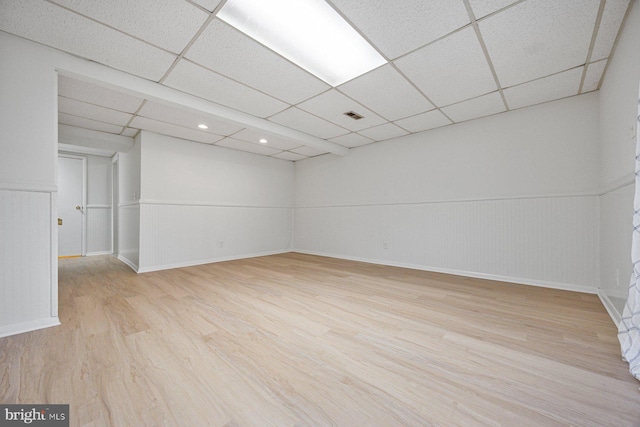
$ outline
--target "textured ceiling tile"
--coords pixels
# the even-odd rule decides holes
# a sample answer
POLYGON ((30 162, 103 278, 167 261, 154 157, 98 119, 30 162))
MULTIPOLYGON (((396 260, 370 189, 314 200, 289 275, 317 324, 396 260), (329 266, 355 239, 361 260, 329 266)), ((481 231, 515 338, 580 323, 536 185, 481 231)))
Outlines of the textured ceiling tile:
POLYGON ((188 128, 209 133, 226 136, 230 135, 241 130, 239 126, 227 123, 213 116, 187 111, 179 108, 157 103, 148 100, 140 110, 139 115, 159 121, 162 121, 188 128), (208 126, 208 129, 204 130, 197 129, 198 124, 204 124, 208 126))
POLYGON ((269 120, 280 124, 323 139, 327 139, 348 133, 348 130, 294 107, 286 110, 269 118, 269 120))
POLYGON ((135 113, 142 103, 143 99, 99 86, 60 75, 58 82, 58 93, 62 96, 120 111, 130 113, 135 113))
POLYGON ((215 144, 218 146, 249 152, 262 155, 271 156, 281 151, 281 150, 276 149, 259 144, 255 144, 227 137, 215 144))
POLYGON ((350 148, 366 145, 374 142, 374 141, 366 137, 356 133, 350 133, 350 134, 339 136, 329 140, 345 147, 350 148))
POLYGON ((118 0, 98 1, 76 0, 53 0, 54 2, 112 27, 175 53, 180 53, 204 23, 209 15, 193 5, 185 1, 165 0, 118 0))
POLYGON ((363 32, 380 51, 390 59, 396 58, 408 52, 435 40, 469 23, 469 17, 462 0, 406 0, 401 2, 384 0, 332 0, 333 4, 358 28, 363 32))
POLYGON ((299 147, 304 144, 265 132, 260 130, 248 128, 232 135, 234 139, 240 140, 252 143, 261 144, 260 141, 263 138, 267 140, 266 146, 283 150, 287 150, 299 147))
POLYGON ((358 132, 360 134, 376 141, 380 141, 405 135, 409 134, 406 131, 391 123, 389 123, 382 125, 378 126, 358 132))
POLYGON ((614 43, 618 33, 627 9, 631 0, 607 0, 594 46, 591 58, 591 62, 609 57, 614 43))
POLYGON ((496 90, 496 84, 480 45, 475 32, 472 28, 467 28, 395 61, 399 69, 410 79, 438 106, 446 105, 496 90))
POLYGON ((193 0, 194 2, 195 3, 206 9, 211 12, 217 7, 220 2, 220 0, 193 0))
POLYGON ((272 157, 290 161, 295 161, 302 160, 308 158, 307 156, 302 155, 285 151, 282 152, 274 155, 272 157))
POLYGON ((134 38, 78 15, 48 2, 35 0, 4 0, 2 4, 2 13, 0 13, 0 30, 15 34, 41 43, 141 77, 156 81, 160 79, 173 63, 176 56, 134 38))
POLYGON ((327 151, 322 150, 312 147, 307 146, 303 146, 292 150, 289 150, 294 153, 299 154, 310 157, 316 156, 324 154, 327 154, 327 151))
POLYGON ((62 97, 58 97, 58 108, 59 112, 65 113, 77 116, 81 116, 90 119, 112 124, 121 126, 125 126, 132 117, 132 114, 125 113, 118 111, 94 105, 68 98, 62 97))
POLYGON ((434 106, 399 73, 392 65, 388 64, 342 85, 337 89, 376 112, 386 119, 392 121, 434 109, 434 106))
POLYGON ((126 127, 122 133, 123 136, 132 137, 134 137, 138 134, 139 130, 139 129, 132 128, 126 127))
POLYGON ((504 94, 510 109, 514 109, 541 103, 574 95, 578 93, 580 82, 584 67, 580 67, 574 69, 506 89, 504 90, 504 94))
POLYGON ((513 3, 517 0, 468 0, 471 6, 476 19, 481 19, 481 18, 497 11, 513 3))
POLYGON ((386 122, 387 121, 363 106, 336 90, 333 89, 298 105, 299 108, 352 131, 356 131, 372 127, 386 122), (354 112, 364 117, 356 120, 344 114, 347 112, 354 112))
POLYGON ((587 68, 587 72, 585 78, 584 85, 583 83, 582 93, 584 93, 597 90, 599 85, 605 68, 607 63, 606 59, 594 63, 590 63, 587 68))
POLYGON ((428 112, 396 121, 395 124, 412 133, 419 132, 444 126, 448 125, 452 123, 444 114, 437 110, 433 110, 428 112))
POLYGON ((72 126, 103 132, 115 134, 120 134, 124 127, 98 121, 76 116, 71 115, 63 113, 58 113, 58 119, 59 123, 72 126))
POLYGON ((190 48, 186 54, 187 58, 206 67, 291 104, 296 104, 329 89, 328 85, 220 20, 214 20, 190 48))
POLYGON ((586 60, 599 5, 599 0, 529 0, 514 6, 505 11, 479 22, 479 27, 502 87, 508 87, 584 64, 586 60))
POLYGON ((285 109, 288 105, 281 101, 220 75, 210 71, 186 60, 181 60, 169 75, 164 84, 168 86, 250 114, 262 117, 267 117, 285 109))
POLYGON ((131 124, 132 127, 179 138, 198 142, 212 144, 222 139, 224 137, 217 135, 197 130, 183 127, 172 124, 154 120, 144 117, 137 116, 133 120, 131 124))
POLYGON ((500 95, 497 91, 486 95, 443 108, 442 111, 456 122, 460 122, 486 116, 506 111, 504 104, 500 95))

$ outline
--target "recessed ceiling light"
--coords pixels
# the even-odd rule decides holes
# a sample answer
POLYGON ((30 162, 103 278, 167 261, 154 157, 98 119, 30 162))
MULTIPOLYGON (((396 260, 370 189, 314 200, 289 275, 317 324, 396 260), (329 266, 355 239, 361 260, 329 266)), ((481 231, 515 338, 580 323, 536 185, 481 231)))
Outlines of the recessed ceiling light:
POLYGON ((268 140, 263 138, 262 137, 259 141, 260 143, 265 144, 269 141, 268 140))
POLYGON ((333 86, 337 86, 384 64, 386 60, 346 21, 324 0, 228 0, 216 16, 261 43, 333 86))
POLYGON ((208 126, 205 124, 200 124, 199 123, 198 128, 203 129, 208 129, 208 126))

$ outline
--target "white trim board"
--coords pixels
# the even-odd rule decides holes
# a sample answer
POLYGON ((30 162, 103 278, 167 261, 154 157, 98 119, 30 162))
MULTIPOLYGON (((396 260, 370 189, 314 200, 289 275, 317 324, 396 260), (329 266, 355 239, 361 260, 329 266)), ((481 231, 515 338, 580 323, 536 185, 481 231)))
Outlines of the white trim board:
POLYGON ((604 307, 611 318, 613 322, 616 327, 621 323, 622 314, 618 312, 617 308, 615 306, 606 294, 601 291, 603 290, 598 290, 597 294, 604 307))
POLYGON ((49 318, 39 319, 21 323, 3 326, 0 326, 0 338, 24 333, 46 328, 55 326, 59 326, 61 324, 58 317, 51 317, 49 318))
POLYGON ((319 252, 294 249, 290 252, 340 259, 362 262, 373 264, 404 268, 423 271, 448 274, 465 277, 469 277, 503 282, 533 286, 554 289, 593 294, 598 294, 597 288, 593 287, 564 283, 522 278, 518 277, 506 276, 460 270, 434 267, 382 260, 371 259, 339 255, 319 252))
POLYGON ((120 255, 117 255, 117 259, 121 261, 127 265, 133 270, 137 273, 139 273, 139 267, 131 261, 124 257, 120 255))

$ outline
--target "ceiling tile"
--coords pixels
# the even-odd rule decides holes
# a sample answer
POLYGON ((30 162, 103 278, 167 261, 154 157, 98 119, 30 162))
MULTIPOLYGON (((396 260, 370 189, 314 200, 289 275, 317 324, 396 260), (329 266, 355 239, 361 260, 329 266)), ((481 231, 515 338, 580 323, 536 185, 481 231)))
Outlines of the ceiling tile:
POLYGON ((467 28, 395 61, 398 68, 422 90, 436 105, 441 106, 450 104, 496 90, 496 84, 475 32, 472 28, 467 28))
POLYGON ((134 137, 138 134, 139 130, 139 129, 132 128, 126 127, 122 133, 120 133, 124 136, 130 137, 134 137))
POLYGON ((474 15, 476 19, 480 19, 505 7, 516 2, 518 0, 469 0, 470 5, 473 11, 474 15))
POLYGON ((329 153, 327 151, 318 149, 313 147, 305 146, 303 146, 292 150, 288 150, 294 153, 299 154, 310 157, 316 156, 329 153))
POLYGON ((58 113, 58 123, 82 128, 87 129, 115 134, 120 134, 124 127, 98 121, 76 116, 64 113, 58 113))
POLYGON ((240 140, 252 143, 261 144, 259 141, 263 138, 267 140, 266 146, 283 150, 287 150, 299 147, 304 144, 297 141, 294 141, 259 130, 248 128, 232 135, 234 139, 240 140))
POLYGON ((139 115, 159 121, 166 122, 204 132, 219 135, 228 136, 243 129, 239 126, 230 124, 210 115, 196 113, 179 108, 151 101, 147 101, 140 111, 139 115), (197 129, 198 124, 204 124, 208 126, 208 129, 204 130, 197 129))
POLYGON ((255 144, 227 137, 215 144, 218 146, 249 152, 262 155, 270 156, 275 154, 281 151, 281 150, 276 149, 259 144, 255 144))
POLYGON ((125 126, 132 117, 132 114, 125 113, 118 111, 72 99, 59 96, 58 99, 58 108, 59 112, 65 113, 90 119, 121 126, 125 126))
POLYGON ((330 88, 327 84, 230 26, 219 20, 214 20, 190 48, 186 54, 187 58, 210 69, 291 104, 297 104, 330 88))
POLYGON ((406 53, 435 40, 469 23, 470 19, 462 0, 406 0, 401 2, 384 0, 371 0, 367 1, 349 0, 332 0, 333 4, 358 28, 363 32, 380 51, 390 59, 394 59, 406 53))
POLYGON ((386 119, 392 121, 434 109, 434 106, 391 65, 387 64, 340 86, 339 90, 379 114, 386 119))
POLYGON ((391 123, 385 124, 368 129, 358 132, 360 134, 376 141, 380 141, 405 135, 409 134, 406 131, 391 123))
POLYGON ((599 85, 605 68, 607 63, 606 59, 594 63, 590 63, 587 68, 587 72, 585 78, 584 85, 583 83, 582 93, 584 93, 597 90, 599 85))
POLYGON ((132 127, 179 138, 204 143, 212 144, 224 138, 221 136, 194 129, 187 128, 169 123, 154 120, 144 117, 137 116, 133 120, 130 125, 132 127))
POLYGON ((208 10, 212 12, 218 5, 220 2, 220 0, 191 0, 195 3, 208 10))
POLYGON ((267 117, 285 109, 288 105, 281 101, 204 68, 186 60, 181 60, 163 83, 168 86, 250 114, 262 117, 267 117))
POLYGON ((135 113, 143 102, 143 99, 102 87, 97 85, 74 79, 59 74, 58 85, 58 94, 66 97, 120 111, 130 113, 135 113))
POLYGON ((283 151, 283 152, 273 155, 272 157, 281 159, 285 160, 294 161, 302 160, 308 158, 307 156, 299 155, 301 154, 292 153, 287 151, 283 151))
POLYGON ((598 9, 599 1, 593 0, 530 0, 518 4, 500 13, 479 22, 479 27, 502 87, 508 87, 584 64, 586 60, 598 9))
POLYGON ((447 117, 438 110, 433 110, 428 112, 396 121, 395 124, 412 133, 414 133, 423 131, 448 125, 452 123, 447 117))
POLYGON ((53 2, 96 20, 128 34, 175 53, 180 53, 210 15, 186 1, 126 0, 93 1, 79 0, 52 0, 53 2))
POLYGON ((495 92, 443 108, 442 111, 453 120, 456 122, 460 122, 486 116, 506 111, 506 109, 499 92, 495 92))
POLYGON ((584 67, 580 67, 574 69, 506 89, 504 90, 504 94, 510 109, 514 109, 541 103, 574 95, 578 93, 580 83, 584 67))
POLYGON ((18 1, 3 1, 0 16, 0 30, 15 34, 38 42, 97 62, 151 80, 158 81, 174 62, 176 56, 115 30, 95 22, 48 2, 36 0, 20 0, 18 1))
POLYGON ((273 116, 269 120, 280 124, 320 138, 326 139, 345 134, 349 132, 348 130, 294 107, 273 116))
POLYGON ((369 144, 374 142, 374 141, 366 137, 356 133, 352 133, 340 136, 330 139, 330 141, 334 142, 348 148, 352 148, 369 144))
POLYGON ((609 57, 616 38, 625 15, 626 11, 629 6, 630 0, 607 0, 596 38, 591 58, 592 62, 609 57))
POLYGON ((299 108, 352 131, 356 131, 375 126, 386 122, 387 121, 360 104, 334 89, 333 89, 298 105, 299 108), (362 119, 356 120, 344 114, 352 111, 364 117, 362 119))

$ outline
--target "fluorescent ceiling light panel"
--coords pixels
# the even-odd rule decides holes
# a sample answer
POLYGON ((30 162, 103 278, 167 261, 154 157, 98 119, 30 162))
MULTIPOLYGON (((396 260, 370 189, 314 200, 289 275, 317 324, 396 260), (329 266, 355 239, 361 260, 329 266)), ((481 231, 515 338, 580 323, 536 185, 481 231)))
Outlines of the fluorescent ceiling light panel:
POLYGON ((337 86, 386 63, 385 59, 349 24, 328 4, 323 0, 228 0, 218 14, 219 18, 333 86, 337 86))

